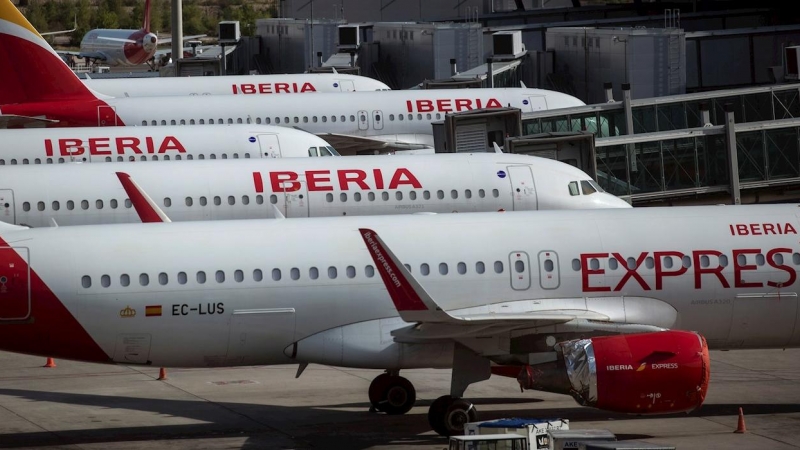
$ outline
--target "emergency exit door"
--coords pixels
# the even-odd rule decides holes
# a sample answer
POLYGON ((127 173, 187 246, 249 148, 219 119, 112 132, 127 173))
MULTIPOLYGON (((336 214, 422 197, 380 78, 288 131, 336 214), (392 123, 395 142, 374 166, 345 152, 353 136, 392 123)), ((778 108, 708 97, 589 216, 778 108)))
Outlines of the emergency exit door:
POLYGON ((276 193, 279 200, 277 206, 280 211, 288 218, 301 217, 309 217, 309 201, 306 181, 304 176, 300 175, 297 180, 283 181, 280 185, 283 191, 276 193))
POLYGON ((509 256, 509 271, 511 275, 511 287, 515 290, 527 290, 531 286, 530 265, 528 254, 524 252, 512 252, 509 256))
POLYGON ((258 137, 259 144, 262 157, 269 158, 277 158, 281 157, 281 151, 278 136, 275 134, 259 134, 258 137))
POLYGON ((9 320, 26 320, 30 315, 31 309, 29 255, 29 249, 24 247, 13 247, 1 246, 0 251, 0 321, 9 320))
POLYGON ((536 210, 538 206, 537 196, 532 173, 529 166, 507 166, 512 190, 514 210, 518 211, 531 210, 536 210))

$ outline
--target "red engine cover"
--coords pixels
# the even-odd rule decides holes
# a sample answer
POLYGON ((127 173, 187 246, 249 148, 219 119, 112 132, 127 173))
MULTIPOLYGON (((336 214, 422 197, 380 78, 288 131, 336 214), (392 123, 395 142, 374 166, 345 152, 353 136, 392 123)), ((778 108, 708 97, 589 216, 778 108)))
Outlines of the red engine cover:
POLYGON ((662 332, 612 336, 592 338, 596 366, 597 396, 595 407, 606 410, 627 413, 647 414, 687 412, 699 407, 705 399, 710 375, 710 362, 707 344, 704 338, 696 333, 683 331, 666 331, 662 332))

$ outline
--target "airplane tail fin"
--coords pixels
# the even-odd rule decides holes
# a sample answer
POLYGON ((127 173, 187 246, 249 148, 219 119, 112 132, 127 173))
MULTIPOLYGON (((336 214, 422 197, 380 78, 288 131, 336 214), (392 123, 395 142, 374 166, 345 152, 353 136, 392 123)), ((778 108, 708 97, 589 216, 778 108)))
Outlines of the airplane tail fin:
POLYGON ((30 23, 9 0, 0 0, 0 105, 24 103, 79 100, 94 100, 98 98, 87 88, 30 23))
POLYGON ((142 28, 146 34, 150 32, 150 24, 151 4, 151 0, 145 0, 144 15, 143 23, 142 28))

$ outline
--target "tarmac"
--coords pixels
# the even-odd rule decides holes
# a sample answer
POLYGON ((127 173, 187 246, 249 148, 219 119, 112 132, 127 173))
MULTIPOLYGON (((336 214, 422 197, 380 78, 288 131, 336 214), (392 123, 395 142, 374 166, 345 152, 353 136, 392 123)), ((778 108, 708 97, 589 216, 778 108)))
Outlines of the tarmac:
MULTIPOLYGON (((97 365, 56 359, 54 368, 44 368, 45 358, 0 352, 0 448, 97 449, 414 449, 445 449, 448 441, 429 430, 426 409, 435 398, 448 392, 450 370, 412 370, 401 372, 417 387, 417 405, 403 417, 370 412, 366 394, 371 379, 381 372, 310 365, 298 380, 294 378, 298 366, 249 367, 221 369, 167 369, 167 380, 158 381, 159 367, 97 365)), ((653 443, 670 444, 680 449, 788 449, 800 447, 800 349, 787 350, 712 352, 711 386, 705 404, 695 413, 652 417, 614 414, 580 406, 567 396, 530 391, 522 393, 514 379, 497 377, 471 386, 464 396, 475 403, 480 420, 508 417, 569 418, 571 429, 608 429, 620 439, 637 439, 653 443), (736 433, 739 406, 744 410, 746 433, 736 433)))

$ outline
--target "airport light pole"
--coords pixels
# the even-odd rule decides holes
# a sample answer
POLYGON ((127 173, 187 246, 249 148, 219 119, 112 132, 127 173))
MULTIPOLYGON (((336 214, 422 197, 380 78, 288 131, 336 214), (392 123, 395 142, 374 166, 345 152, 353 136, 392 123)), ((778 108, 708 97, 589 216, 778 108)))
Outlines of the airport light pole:
POLYGON ((171 23, 172 35, 171 48, 173 64, 175 71, 175 76, 179 76, 177 69, 177 60, 183 56, 183 44, 182 21, 182 0, 172 0, 171 11, 171 23))

